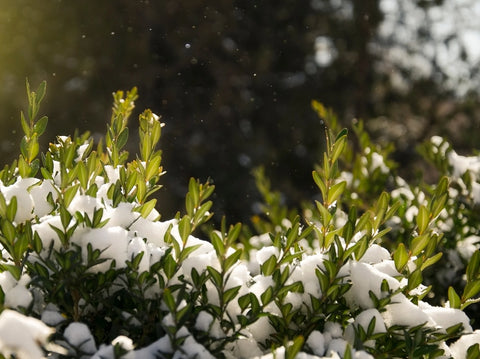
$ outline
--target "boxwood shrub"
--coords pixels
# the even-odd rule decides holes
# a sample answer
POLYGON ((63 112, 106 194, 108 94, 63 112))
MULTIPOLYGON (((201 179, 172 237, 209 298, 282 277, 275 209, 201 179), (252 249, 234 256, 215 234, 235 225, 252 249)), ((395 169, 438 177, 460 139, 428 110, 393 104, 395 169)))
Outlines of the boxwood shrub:
POLYGON ((89 133, 60 136, 42 153, 38 141, 47 126, 47 117, 38 114, 46 89, 45 81, 33 92, 27 82, 28 110, 19 116, 24 134, 17 159, 0 170, 0 356, 7 358, 324 358, 479 358, 480 331, 476 329, 480 286, 480 210, 480 156, 459 156, 445 138, 435 137, 418 147, 419 151, 438 173, 437 183, 408 183, 396 174, 396 164, 388 158, 393 148, 373 143, 360 120, 347 129, 340 128, 333 112, 315 100, 311 105, 325 125, 325 151, 312 172, 312 181, 318 188, 318 196, 299 210, 285 207, 281 194, 273 189, 262 167, 253 172, 262 199, 261 214, 252 215, 251 223, 230 223, 225 217, 217 227, 210 223, 214 185, 190 179, 184 205, 174 218, 163 219, 157 209, 154 194, 160 187, 162 154, 158 147, 164 123, 148 109, 138 118, 139 152, 133 157, 124 150, 130 135, 127 124, 137 97, 136 89, 115 92, 112 113, 104 138, 96 144, 89 133))

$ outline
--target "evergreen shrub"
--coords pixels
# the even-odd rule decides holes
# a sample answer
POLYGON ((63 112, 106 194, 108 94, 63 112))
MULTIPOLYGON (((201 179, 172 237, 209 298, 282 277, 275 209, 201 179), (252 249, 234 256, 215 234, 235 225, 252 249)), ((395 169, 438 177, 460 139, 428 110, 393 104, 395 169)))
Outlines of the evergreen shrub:
POLYGON ((479 358, 480 331, 475 329, 476 305, 480 288, 479 213, 480 199, 480 156, 459 156, 444 138, 434 137, 418 149, 436 167, 440 176, 437 184, 408 183, 395 173, 395 163, 387 159, 392 149, 373 143, 359 121, 348 130, 339 128, 334 114, 316 101, 312 106, 326 125, 326 149, 312 174, 318 190, 318 198, 297 210, 286 207, 260 167, 253 173, 263 199, 262 214, 253 216, 250 224, 229 224, 225 218, 217 228, 209 223, 214 186, 191 178, 185 200, 185 208, 172 219, 162 220, 152 196, 160 187, 162 152, 157 149, 163 125, 158 117, 147 109, 139 117, 139 149, 133 160, 124 149, 130 133, 127 124, 137 97, 136 90, 115 93, 111 120, 104 139, 96 144, 89 134, 59 137, 41 154, 38 139, 46 128, 48 118, 39 116, 39 108, 46 91, 45 81, 33 92, 27 82, 28 112, 20 115, 24 134, 18 159, 0 171, 0 356, 7 358, 284 358, 479 358))

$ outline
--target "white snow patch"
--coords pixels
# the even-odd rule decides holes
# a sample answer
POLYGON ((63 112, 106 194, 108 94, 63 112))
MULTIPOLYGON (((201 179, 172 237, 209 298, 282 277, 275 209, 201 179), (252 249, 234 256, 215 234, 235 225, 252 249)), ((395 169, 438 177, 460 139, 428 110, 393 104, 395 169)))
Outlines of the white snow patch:
POLYGON ((306 342, 306 343, 310 348, 314 354, 320 356, 324 355, 325 351, 325 339, 322 333, 316 330, 311 333, 306 342))
POLYGON ((177 337, 187 337, 181 347, 181 350, 175 352, 173 356, 174 359, 179 359, 187 357, 188 358, 193 358, 195 357, 209 359, 215 359, 205 347, 196 341, 192 335, 188 331, 184 326, 177 332, 177 337))
POLYGON ((66 318, 62 316, 58 307, 51 303, 50 302, 42 313, 41 318, 42 322, 43 322, 48 325, 54 327, 63 322, 66 318))
POLYGON ((29 178, 19 178, 16 183, 10 186, 6 187, 1 186, 0 190, 3 194, 8 204, 10 203, 13 197, 16 197, 17 203, 17 210, 14 219, 15 223, 21 223, 26 221, 32 219, 33 216, 32 211, 33 213, 34 203, 32 197, 28 191, 29 187, 39 182, 39 179, 29 178))
POLYGON ((34 208, 33 213, 40 218, 48 214, 53 210, 53 206, 48 202, 47 198, 50 193, 52 194, 52 198, 55 202, 58 198, 58 194, 51 180, 43 180, 41 184, 31 188, 30 193, 34 204, 34 208))
POLYGON ((129 338, 125 336, 122 335, 117 337, 112 341, 112 345, 114 346, 118 345, 122 348, 127 351, 132 351, 134 348, 133 341, 129 338))
POLYGON ((476 330, 476 331, 468 335, 464 335, 455 342, 450 347, 451 354, 454 359, 463 359, 467 357, 467 352, 469 347, 478 343, 480 343, 480 330, 476 330))
POLYGON ((342 357, 344 356, 346 349, 347 345, 347 341, 341 338, 333 338, 328 344, 327 353, 329 353, 333 352, 337 353, 342 357))
POLYGON ((62 230, 62 225, 60 216, 53 216, 49 215, 43 217, 39 223, 32 226, 32 231, 37 232, 42 242, 43 247, 43 251, 47 251, 52 243, 53 241, 53 249, 59 251, 62 245, 60 239, 55 231, 52 226, 62 230))
POLYGON ((480 157, 474 156, 463 156, 459 155, 453 150, 448 153, 447 157, 449 162, 449 163, 453 168, 453 175, 456 177, 461 177, 467 170, 472 171, 474 175, 476 174, 480 174, 480 157))
POLYGON ((75 322, 71 322, 67 327, 64 332, 64 336, 68 343, 74 347, 87 354, 94 354, 97 350, 96 345, 93 337, 87 325, 83 323, 75 322))
POLYGON ((164 241, 164 237, 170 225, 176 224, 176 220, 172 220, 164 222, 153 222, 140 216, 130 227, 129 230, 136 236, 144 238, 147 238, 148 242, 156 245, 160 247, 166 246, 166 243, 164 241))
POLYGON ((78 211, 83 215, 84 214, 88 215, 89 218, 92 219, 94 214, 94 211, 103 207, 103 206, 99 199, 86 195, 76 195, 71 202, 68 207, 69 212, 73 215, 78 211))
POLYGON ((390 259, 390 254, 388 250, 382 247, 377 244, 372 244, 366 251, 363 256, 360 260, 360 262, 374 264, 380 263, 381 261, 390 259))
POLYGON ((435 322, 442 332, 446 333, 446 329, 459 323, 462 323, 465 332, 471 332, 470 320, 464 312, 458 309, 440 307, 436 306, 432 306, 425 302, 419 301, 419 306, 423 311, 425 313, 435 322))
POLYGON ((264 316, 260 317, 259 317, 257 321, 253 323, 247 328, 258 343, 262 343, 274 332, 274 328, 271 325, 268 319, 268 317, 264 316))
POLYGON ((127 203, 123 202, 118 204, 118 206, 114 208, 109 206, 107 206, 104 212, 104 219, 110 219, 106 225, 106 226, 113 227, 118 226, 128 228, 140 217, 140 213, 133 211, 135 205, 132 203, 127 203))
POLYGON ((361 312, 355 319, 355 325, 363 327, 366 331, 374 317, 375 319, 375 324, 373 334, 382 333, 386 332, 386 328, 381 315, 379 311, 375 308, 371 308, 361 312))
POLYGON ((382 313, 386 326, 389 327, 395 325, 402 325, 412 327, 419 325, 426 324, 427 326, 434 327, 435 323, 431 320, 430 316, 425 313, 417 306, 408 300, 402 293, 395 295, 392 299, 392 303, 386 306, 386 311, 382 313))
POLYGON ((6 271, 0 273, 0 285, 5 295, 4 302, 4 306, 9 308, 16 309, 21 307, 28 308, 32 301, 33 297, 30 291, 26 287, 30 281, 30 277, 26 274, 22 275, 18 281, 12 276, 10 272, 6 271))
POLYGON ((91 229, 84 234, 81 239, 82 243, 82 253, 85 263, 87 260, 87 245, 91 243, 93 250, 99 249, 102 252, 100 257, 108 260, 104 262, 96 265, 90 268, 93 272, 100 272, 108 270, 113 259, 116 261, 116 268, 126 267, 128 239, 128 232, 124 229, 120 227, 108 227, 104 228, 97 228, 91 229))
POLYGON ((351 261, 350 264, 350 276, 352 285, 349 291, 345 294, 345 298, 350 306, 359 306, 364 309, 373 308, 373 303, 369 295, 369 291, 373 292, 377 298, 382 298, 385 294, 381 292, 381 285, 383 280, 387 281, 391 290, 399 289, 400 283, 394 278, 380 271, 371 265, 364 263, 351 261))
POLYGON ((469 261, 471 257, 474 253, 479 247, 480 241, 480 236, 472 235, 461 240, 456 243, 457 248, 456 248, 462 258, 468 261, 469 261))
POLYGON ((49 327, 39 320, 34 318, 25 316, 13 310, 5 309, 0 315, 0 352, 8 357, 11 353, 17 355, 19 359, 39 359, 44 357, 41 347, 47 343, 47 339, 55 330, 49 327))

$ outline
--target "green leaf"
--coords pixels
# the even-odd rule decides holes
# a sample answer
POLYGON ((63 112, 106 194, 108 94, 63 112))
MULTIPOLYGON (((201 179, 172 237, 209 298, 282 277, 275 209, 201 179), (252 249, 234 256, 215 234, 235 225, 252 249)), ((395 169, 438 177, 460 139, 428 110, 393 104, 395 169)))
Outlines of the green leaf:
POLYGON ((261 269, 262 273, 264 276, 268 276, 272 275, 276 267, 277 263, 277 258, 275 255, 271 255, 261 266, 261 269))
POLYGON ((63 159, 63 163, 65 166, 65 168, 72 168, 73 161, 76 155, 76 146, 67 142, 70 142, 70 138, 68 138, 65 145, 65 151, 63 159))
POLYGON ((330 166, 328 157, 327 153, 324 153, 323 166, 323 174, 326 179, 330 179, 331 177, 331 166, 330 166))
POLYGON ((222 239, 218 233, 217 231, 212 231, 210 234, 210 239, 213 246, 217 254, 217 256, 221 257, 225 255, 225 250, 226 252, 225 246, 222 239))
POLYGON ((343 238, 344 238, 346 243, 349 244, 352 238, 354 233, 355 227, 354 223, 349 220, 348 220, 343 228, 342 233, 343 238))
POLYGON ((33 265, 35 270, 38 274, 40 276, 47 279, 49 278, 49 272, 47 268, 45 266, 38 262, 35 262, 33 265))
POLYGON ((448 297, 450 309, 451 308, 459 309, 461 305, 461 301, 460 298, 453 287, 450 286, 448 290, 448 297))
POLYGON ((421 236, 424 233, 428 226, 429 222, 429 212, 425 205, 421 205, 418 211, 418 212, 416 219, 416 223, 418 228, 418 232, 421 236))
POLYGON ((401 201, 398 200, 394 202, 387 211, 384 217, 384 221, 386 221, 393 217, 402 204, 401 201))
POLYGON ((6 216, 9 221, 12 222, 15 220, 15 216, 17 211, 17 200, 16 196, 13 196, 10 201, 10 202, 7 207, 7 209, 6 216))
MULTIPOLYGON (((347 138, 346 134, 341 136, 339 135, 341 137, 337 137, 337 139, 334 144, 331 156, 331 163, 335 163, 344 150, 346 146, 346 142, 347 138)), ((344 132, 343 130, 341 133, 344 132)))
POLYGON ((241 310, 242 313, 246 308, 247 308, 250 303, 250 293, 248 293, 238 298, 238 303, 241 310))
POLYGON ((225 272, 229 270, 240 258, 242 253, 242 249, 237 249, 236 251, 226 258, 223 264, 223 269, 225 272))
POLYGON ((99 208, 101 209, 96 209, 94 212, 92 222, 92 226, 97 229, 102 222, 103 212, 103 208, 99 208))
POLYGON ((272 286, 269 286, 265 291, 265 292, 261 294, 261 298, 263 306, 265 306, 269 303, 270 303, 273 297, 273 290, 272 286))
POLYGON ((137 172, 133 171, 132 171, 128 173, 126 184, 126 189, 127 193, 129 193, 135 185, 137 181, 137 172))
POLYGON ((332 218, 332 216, 328 210, 323 204, 318 201, 315 201, 316 205, 317 208, 320 214, 322 219, 322 223, 324 227, 328 226, 332 218))
POLYGON ((479 343, 475 343, 470 346, 467 351, 467 358, 465 359, 476 359, 480 358, 480 345, 479 343))
POLYGON ((193 216, 194 214, 195 205, 194 200, 190 192, 186 193, 185 202, 186 211, 188 215, 193 216))
POLYGON ((176 315, 176 320, 178 324, 178 326, 180 326, 189 318, 189 314, 191 314, 193 305, 191 304, 193 303, 186 303, 188 304, 184 307, 178 310, 177 311, 175 315, 176 315))
POLYGON ((85 193, 85 194, 90 196, 95 198, 98 191, 98 186, 94 183, 92 184, 91 184, 85 193))
POLYGON ((469 299, 477 295, 480 291, 480 279, 479 279, 467 283, 464 289, 462 297, 462 301, 464 302, 469 299))
POLYGON ((52 175, 46 168, 42 167, 41 167, 41 173, 44 179, 54 180, 53 179, 52 175))
POLYGON ((119 149, 123 148, 126 144, 128 140, 129 134, 129 130, 126 126, 118 136, 117 141, 117 145, 118 149, 119 149))
POLYGON ((40 167, 40 160, 37 158, 30 163, 30 175, 31 177, 35 177, 40 167))
POLYGON ((223 284, 223 278, 220 272, 219 272, 214 268, 210 266, 207 266, 207 270, 211 277, 212 281, 217 288, 222 288, 223 284))
POLYGON ((64 206, 67 208, 75 196, 80 186, 80 184, 75 184, 67 189, 64 194, 64 206))
POLYGON ((235 225, 230 227, 227 238, 227 245, 230 246, 235 243, 241 232, 242 227, 242 223, 236 223, 235 225))
POLYGON ((320 269, 316 268, 315 271, 322 293, 324 293, 327 291, 330 284, 329 278, 328 275, 325 274, 320 271, 320 269))
POLYGON ((300 281, 298 281, 296 282, 286 286, 282 286, 280 290, 278 292, 277 296, 281 296, 288 293, 288 292, 297 293, 303 293, 304 291, 303 283, 300 281))
POLYGON ((81 161, 76 164, 77 169, 77 173, 78 179, 82 188, 85 189, 87 188, 88 182, 88 175, 86 165, 81 161))
POLYGON ((229 303, 232 300, 237 296, 240 290, 241 286, 236 286, 225 291, 222 296, 223 302, 225 304, 229 303))
POLYGON ((439 197, 446 193, 448 193, 447 192, 449 185, 449 179, 447 176, 443 176, 440 180, 436 188, 435 192, 435 196, 439 197))
POLYGON ((40 104, 44 97, 46 93, 46 89, 47 85, 46 81, 42 81, 39 85, 36 92, 36 102, 37 106, 40 104))
POLYGON ((479 277, 480 261, 480 250, 476 250, 470 259, 466 269, 467 281, 468 282, 469 282, 478 278, 479 277))
POLYGON ((423 234, 413 238, 411 245, 411 252, 413 256, 417 256, 428 244, 430 240, 430 236, 427 234, 423 234))
POLYGON ((335 141, 336 142, 340 139, 347 136, 348 134, 348 130, 347 128, 343 128, 337 135, 335 141))
POLYGON ((215 186, 208 183, 204 184, 202 195, 202 199, 205 200, 210 197, 213 193, 215 189, 215 186))
POLYGON ((190 178, 188 188, 188 192, 191 196, 195 207, 196 206, 200 203, 200 195, 199 184, 194 178, 190 178))
POLYGON ((145 179, 148 183, 152 177, 158 175, 161 161, 161 157, 159 156, 155 156, 157 157, 154 157, 148 161, 145 173, 145 179))
POLYGON ((421 270, 423 271, 428 267, 434 264, 439 260, 442 258, 443 254, 444 253, 440 252, 435 255, 426 259, 422 264, 421 266, 421 270))
POLYGON ((327 189, 325 184, 317 171, 313 171, 312 174, 314 181, 320 190, 323 198, 326 198, 327 196, 327 189))
POLYGON ((15 228, 11 222, 7 219, 5 219, 1 221, 1 226, 2 232, 4 236, 8 241, 12 245, 14 241, 16 236, 16 232, 15 228))
POLYGON ((456 324, 451 326, 445 329, 447 334, 447 335, 452 336, 458 336, 462 330, 463 326, 463 324, 462 323, 458 323, 456 324))
POLYGON ((136 208, 136 212, 137 210, 141 215, 143 218, 147 218, 148 216, 156 206, 157 200, 154 198, 143 204, 140 207, 136 208))
POLYGON ((191 233, 191 225, 189 216, 185 215, 186 216, 183 216, 178 225, 179 232, 181 239, 184 244, 185 245, 191 233))
POLYGON ((389 194, 385 192, 382 192, 377 202, 375 209, 375 216, 374 220, 373 227, 375 230, 379 228, 380 224, 384 222, 384 218, 387 211, 390 198, 389 194))
POLYGON ((39 254, 43 248, 43 243, 40 237, 37 232, 35 232, 33 238, 33 248, 36 253, 39 254))
POLYGON ((280 310, 282 314, 283 317, 286 318, 288 317, 292 310, 293 306, 291 303, 287 303, 283 305, 282 304, 280 310))
POLYGON ((26 137, 28 138, 31 136, 31 132, 30 127, 25 118, 23 111, 21 111, 21 125, 26 137))
POLYGON ((344 354, 343 359, 352 359, 352 354, 350 346, 351 345, 347 343, 344 354))
POLYGON ((441 212, 445 207, 446 202, 448 198, 448 194, 446 193, 438 197, 434 197, 430 205, 431 209, 432 218, 436 218, 441 212))
POLYGON ((362 258, 368 248, 368 238, 367 236, 363 236, 356 244, 356 248, 354 252, 355 254, 355 259, 358 261, 362 258))
POLYGON ((13 255, 14 259, 18 260, 22 260, 30 244, 31 236, 30 236, 25 233, 21 234, 23 235, 20 235, 14 245, 14 251, 13 255))
POLYGON ((373 240, 384 237, 384 236, 392 230, 390 229, 392 228, 388 227, 380 231, 375 234, 372 239, 373 240))
POLYGON ((296 337, 291 345, 287 346, 286 351, 285 359, 294 359, 301 350, 303 346, 305 340, 303 336, 302 337, 301 335, 296 337))
POLYGON ((37 134, 37 136, 39 136, 43 134, 47 126, 48 122, 48 117, 46 116, 42 116, 35 124, 33 128, 34 132, 38 133, 37 134))
POLYGON ((288 229, 287 232, 287 238, 285 248, 291 248, 298 236, 300 225, 298 221, 298 216, 296 220, 294 223, 293 227, 288 229))
POLYGON ((346 181, 343 181, 336 184, 329 188, 328 193, 328 204, 333 204, 344 191, 346 187, 346 181))
POLYGON ((401 273, 406 265, 408 261, 409 257, 404 244, 400 243, 394 253, 393 256, 394 261, 397 271, 401 273))
POLYGON ((422 282, 423 279, 421 269, 417 269, 411 273, 408 278, 408 285, 407 287, 409 291, 414 289, 418 287, 422 282))
POLYGON ((0 268, 1 268, 8 271, 16 280, 19 280, 21 276, 21 268, 17 266, 9 264, 0 264, 0 268))
POLYGON ((175 273, 177 269, 177 264, 174 258, 170 255, 166 255, 165 257, 164 266, 163 268, 165 273, 167 277, 167 279, 171 279, 175 273))
POLYGON ((64 229, 67 229, 71 221, 72 217, 72 216, 66 208, 65 206, 60 206, 60 210, 59 208, 61 222, 64 229))
POLYGON ((256 317, 260 314, 260 310, 261 310, 260 304, 256 295, 252 293, 250 293, 250 299, 251 311, 252 317, 256 317))
POLYGON ((194 216, 194 223, 199 223, 203 220, 206 215, 206 214, 211 208, 213 204, 213 202, 212 201, 208 201, 204 203, 195 211, 194 216))
POLYGON ((165 288, 163 294, 163 298, 168 308, 171 313, 175 313, 176 309, 176 305, 175 300, 171 291, 169 288, 165 288))
POLYGON ((27 150, 28 155, 27 158, 28 162, 32 162, 38 154, 39 150, 39 144, 35 133, 33 135, 29 142, 28 141, 27 150))
POLYGON ((7 211, 7 205, 6 200, 2 192, 0 192, 0 217, 6 217, 7 211))
POLYGON ((178 259, 179 262, 181 262, 185 260, 189 255, 203 245, 199 244, 196 244, 198 245, 195 245, 183 248, 178 259))
POLYGON ((136 195, 139 202, 142 203, 144 202, 146 194, 146 184, 142 177, 141 176, 138 178, 137 185, 137 195, 136 195))
POLYGON ((366 211, 368 212, 363 213, 361 217, 358 220, 356 224, 355 230, 356 232, 357 233, 370 227, 372 226, 370 225, 371 215, 372 215, 370 211, 366 211))

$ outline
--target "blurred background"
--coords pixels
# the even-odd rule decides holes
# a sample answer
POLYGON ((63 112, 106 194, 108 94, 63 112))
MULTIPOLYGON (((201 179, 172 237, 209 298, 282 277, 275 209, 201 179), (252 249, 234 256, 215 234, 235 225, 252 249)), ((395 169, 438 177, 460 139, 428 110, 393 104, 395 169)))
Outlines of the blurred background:
POLYGON ((416 159, 415 145, 434 134, 446 136, 460 152, 478 148, 480 117, 479 111, 480 3, 474 0, 186 0, 84 0, 0 0, 0 155, 5 164, 17 156, 21 134, 19 112, 26 107, 25 80, 27 76, 34 89, 44 79, 49 85, 41 113, 49 116, 49 131, 44 137, 44 147, 59 134, 73 134, 75 129, 103 134, 110 117, 113 91, 139 87, 137 111, 131 122, 130 153, 137 151, 136 116, 146 108, 151 108, 166 124, 162 135, 163 163, 167 173, 162 180, 164 187, 159 196, 159 207, 166 219, 182 208, 189 177, 212 180, 216 186, 214 211, 220 215, 226 214, 230 222, 247 219, 255 211, 258 197, 251 170, 259 165, 264 165, 274 187, 285 194, 285 201, 296 204, 317 194, 310 176, 313 165, 319 162, 323 144, 323 126, 309 106, 314 98, 335 109, 344 127, 356 118, 365 119, 367 127, 377 141, 396 144, 395 157, 405 174, 413 174, 416 159))

